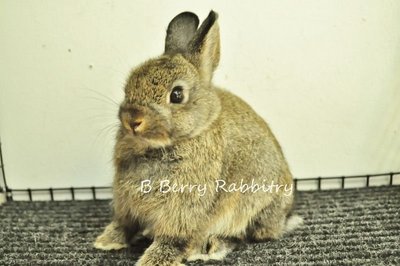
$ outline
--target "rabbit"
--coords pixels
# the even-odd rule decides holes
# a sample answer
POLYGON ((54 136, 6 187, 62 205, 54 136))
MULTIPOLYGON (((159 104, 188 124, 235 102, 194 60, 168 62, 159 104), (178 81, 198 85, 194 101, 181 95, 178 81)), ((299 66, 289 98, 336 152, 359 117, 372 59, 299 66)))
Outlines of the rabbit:
POLYGON ((120 106, 119 113, 120 126, 117 133, 114 154, 115 175, 113 180, 112 221, 96 239, 94 245, 98 249, 109 250, 125 248, 134 240, 144 236, 151 239, 152 243, 135 264, 140 266, 165 265, 182 265, 185 261, 196 260, 221 259, 232 250, 249 241, 263 241, 280 238, 283 234, 301 224, 302 218, 292 214, 293 194, 282 189, 271 192, 261 191, 239 191, 238 184, 268 184, 272 183, 287 187, 293 187, 293 178, 280 146, 267 124, 250 106, 237 96, 212 84, 213 73, 220 61, 220 39, 217 13, 212 10, 199 27, 199 19, 194 13, 184 12, 176 16, 168 25, 164 52, 161 56, 147 61, 133 70, 127 80, 125 88, 125 97, 120 106))

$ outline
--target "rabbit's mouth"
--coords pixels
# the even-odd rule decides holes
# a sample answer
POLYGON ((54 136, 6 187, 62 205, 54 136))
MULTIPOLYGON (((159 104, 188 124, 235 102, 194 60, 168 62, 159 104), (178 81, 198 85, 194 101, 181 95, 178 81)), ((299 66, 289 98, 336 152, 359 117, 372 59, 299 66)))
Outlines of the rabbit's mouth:
POLYGON ((136 121, 130 121, 129 124, 126 120, 122 119, 121 120, 122 129, 125 135, 130 135, 142 139, 149 147, 154 149, 166 147, 172 145, 171 133, 169 129, 162 123, 157 123, 157 121, 149 121, 149 119, 144 119, 140 121, 134 120, 136 121))
POLYGON ((121 105, 119 112, 119 116, 124 134, 137 137, 145 142, 151 148, 159 148, 168 146, 172 144, 171 131, 171 127, 165 114, 159 110, 150 105, 144 106, 133 104, 125 103, 121 105))
POLYGON ((171 135, 169 131, 170 130, 168 130, 162 126, 157 127, 153 126, 147 130, 143 131, 140 135, 147 141, 152 148, 159 148, 169 146, 172 144, 171 135))
POLYGON ((159 148, 169 146, 172 144, 171 134, 169 130, 165 126, 161 125, 157 125, 152 123, 142 121, 141 123, 133 122, 128 125, 122 122, 123 131, 125 135, 129 135, 143 139, 146 143, 150 145, 151 148, 159 148))

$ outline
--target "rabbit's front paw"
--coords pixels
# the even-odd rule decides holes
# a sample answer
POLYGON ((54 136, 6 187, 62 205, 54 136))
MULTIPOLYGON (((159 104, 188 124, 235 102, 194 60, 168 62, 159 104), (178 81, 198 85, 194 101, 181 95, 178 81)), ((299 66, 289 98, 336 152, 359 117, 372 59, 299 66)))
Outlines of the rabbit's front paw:
POLYGON ((95 242, 94 243, 94 247, 98 249, 105 250, 117 250, 128 247, 125 240, 125 235, 121 227, 118 226, 115 222, 111 222, 105 229, 103 233, 99 236, 97 238, 95 242))
POLYGON ((136 262, 135 266, 152 266, 156 265, 169 266, 185 266, 185 264, 183 264, 180 262, 169 262, 161 261, 157 259, 153 258, 151 258, 145 254, 136 262))
POLYGON ((127 247, 127 244, 123 243, 119 243, 107 241, 96 239, 95 244, 94 242, 94 247, 97 249, 109 251, 107 250, 117 250, 122 249, 127 247))
POLYGON ((149 246, 141 257, 136 264, 136 266, 151 266, 155 265, 162 266, 178 266, 185 265, 181 263, 181 262, 187 246, 187 241, 179 239, 168 238, 164 238, 160 237, 162 238, 157 239, 149 246))
POLYGON ((203 245, 199 250, 193 252, 188 256, 187 261, 195 261, 200 260, 204 261, 213 260, 223 260, 226 256, 229 253, 235 248, 236 244, 228 239, 221 238, 216 236, 210 236, 209 238, 203 245))

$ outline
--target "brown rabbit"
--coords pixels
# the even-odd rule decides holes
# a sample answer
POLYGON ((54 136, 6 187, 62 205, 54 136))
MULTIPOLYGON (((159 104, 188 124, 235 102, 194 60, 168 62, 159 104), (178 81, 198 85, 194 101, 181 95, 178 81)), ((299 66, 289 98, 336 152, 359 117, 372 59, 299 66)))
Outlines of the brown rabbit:
POLYGON ((215 87, 211 82, 214 71, 219 63, 220 53, 219 28, 217 22, 218 14, 212 11, 198 29, 199 19, 194 13, 186 12, 177 15, 168 25, 164 55, 148 61, 133 70, 125 87, 125 98, 120 107, 119 116, 121 123, 116 140, 114 159, 116 171, 113 186, 113 220, 96 240, 94 247, 107 250, 126 247, 135 236, 144 235, 154 240, 138 261, 136 265, 180 265, 183 260, 208 259, 221 259, 239 242, 248 240, 259 241, 278 238, 285 232, 294 228, 302 219, 297 216, 289 216, 293 200, 292 188, 293 180, 280 146, 264 120, 259 116, 241 99, 229 92, 215 87))

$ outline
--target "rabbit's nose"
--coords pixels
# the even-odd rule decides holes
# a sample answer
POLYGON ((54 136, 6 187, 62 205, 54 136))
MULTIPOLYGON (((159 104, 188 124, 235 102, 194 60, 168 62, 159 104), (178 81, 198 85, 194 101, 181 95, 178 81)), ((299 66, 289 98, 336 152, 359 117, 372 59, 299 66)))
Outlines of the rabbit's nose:
POLYGON ((142 125, 142 119, 138 119, 136 120, 129 123, 131 124, 129 124, 132 130, 135 131, 135 132, 140 130, 140 126, 142 125))

